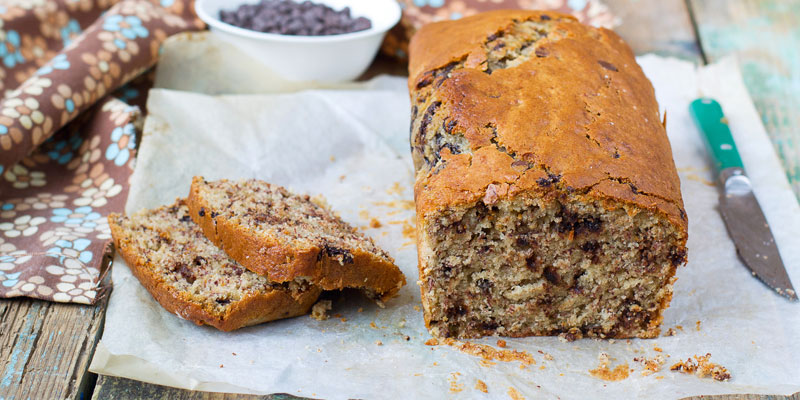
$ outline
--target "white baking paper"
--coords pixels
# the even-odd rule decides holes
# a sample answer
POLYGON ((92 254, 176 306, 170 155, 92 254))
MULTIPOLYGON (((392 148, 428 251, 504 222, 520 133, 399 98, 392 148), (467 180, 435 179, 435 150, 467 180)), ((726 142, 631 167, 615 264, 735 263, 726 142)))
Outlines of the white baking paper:
MULTIPOLYGON (((315 398, 341 399, 508 398, 511 388, 526 398, 664 398, 731 393, 789 394, 800 390, 800 305, 781 298, 755 279, 739 261, 716 208, 718 196, 699 134, 688 117, 687 104, 699 95, 714 96, 723 105, 742 156, 793 281, 800 285, 800 210, 732 59, 700 69, 684 61, 647 56, 638 59, 656 88, 659 103, 668 115, 668 128, 689 219, 689 264, 679 269, 674 298, 664 317, 663 330, 676 329, 676 335, 649 340, 580 340, 566 344, 553 337, 506 339, 509 349, 528 351, 537 362, 522 369, 519 362, 480 363, 480 359, 448 346, 425 346, 429 336, 422 322, 413 239, 412 168, 408 145, 409 107, 405 79, 384 77, 344 90, 316 90, 279 94, 215 96, 163 89, 151 90, 147 118, 126 211, 166 204, 187 193, 192 175, 216 178, 260 178, 314 195, 322 194, 347 222, 360 227, 395 258, 410 283, 382 310, 354 291, 335 302, 331 313, 340 315, 321 322, 305 316, 226 333, 184 321, 162 309, 135 279, 119 256, 114 260, 112 291, 103 335, 90 368, 93 372, 189 389, 249 393, 284 393, 315 398), (706 354, 729 370, 733 378, 725 383, 669 371, 669 366, 683 358, 706 354), (633 371, 627 379, 611 383, 590 376, 602 351, 612 357, 611 367, 626 362, 633 371), (645 377, 634 357, 670 356, 660 372, 645 377), (486 383, 488 394, 475 389, 477 379, 486 383), (381 228, 369 228, 372 217, 381 222, 381 228)), ((207 39, 167 47, 166 51, 175 61, 159 70, 159 86, 218 93, 252 92, 264 73, 260 68, 243 68, 246 57, 235 54, 207 69, 201 48, 218 46, 207 39), (181 66, 194 65, 204 82, 225 82, 230 71, 238 71, 234 83, 215 85, 185 79, 163 79, 170 74, 178 77, 181 66), (180 62, 180 53, 188 48, 195 54, 190 64, 180 62)), ((473 342, 495 345, 496 337, 473 342)))

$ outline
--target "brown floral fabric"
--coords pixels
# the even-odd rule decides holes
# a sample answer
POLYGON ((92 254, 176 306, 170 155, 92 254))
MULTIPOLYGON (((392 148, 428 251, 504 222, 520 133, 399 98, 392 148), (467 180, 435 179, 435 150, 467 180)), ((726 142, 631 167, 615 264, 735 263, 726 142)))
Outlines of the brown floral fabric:
POLYGON ((25 296, 60 302, 94 303, 104 290, 100 285, 100 268, 110 236, 106 215, 123 210, 142 120, 139 106, 144 104, 147 90, 152 84, 152 73, 147 72, 156 62, 161 42, 174 33, 204 27, 195 16, 190 0, 7 0, 0 3, 0 88, 5 94, 0 104, 0 297, 25 296))
POLYGON ((408 43, 411 37, 418 29, 427 23, 462 18, 484 11, 508 9, 549 10, 573 15, 583 23, 610 28, 617 24, 615 17, 601 1, 597 0, 398 0, 403 10, 401 22, 391 30, 384 41, 382 48, 383 53, 403 60, 407 58, 408 43))

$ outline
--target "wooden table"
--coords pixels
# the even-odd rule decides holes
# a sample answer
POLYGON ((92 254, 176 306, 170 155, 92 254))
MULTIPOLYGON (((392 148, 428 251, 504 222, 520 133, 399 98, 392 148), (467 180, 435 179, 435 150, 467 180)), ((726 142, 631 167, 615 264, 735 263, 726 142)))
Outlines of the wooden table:
MULTIPOLYGON (((616 30, 633 48, 637 54, 654 53, 699 62, 712 62, 733 53, 739 57, 745 82, 785 168, 796 193, 800 194, 800 27, 800 0, 605 0, 614 13, 621 18, 622 24, 616 30)), ((169 388, 119 378, 96 376, 86 370, 102 330, 106 301, 102 300, 94 307, 50 303, 26 299, 0 300, 0 399, 209 399, 296 399, 289 395, 251 396, 194 392, 169 388)), ((707 396, 703 399, 785 399, 800 400, 799 393, 792 396, 707 396)))

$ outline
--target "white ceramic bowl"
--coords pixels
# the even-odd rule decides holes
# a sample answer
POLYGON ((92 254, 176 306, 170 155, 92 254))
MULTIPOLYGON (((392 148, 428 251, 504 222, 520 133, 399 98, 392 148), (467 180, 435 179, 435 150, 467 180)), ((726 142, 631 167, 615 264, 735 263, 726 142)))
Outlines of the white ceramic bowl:
POLYGON ((353 17, 367 17, 373 25, 368 30, 345 34, 324 36, 294 36, 258 32, 241 28, 222 22, 219 18, 219 10, 237 9, 241 4, 255 4, 260 0, 196 0, 195 5, 197 14, 219 38, 241 49, 287 80, 298 81, 340 82, 356 79, 368 68, 375 56, 385 35, 400 19, 401 11, 396 0, 313 0, 314 2, 328 5, 337 11, 349 5, 353 17))

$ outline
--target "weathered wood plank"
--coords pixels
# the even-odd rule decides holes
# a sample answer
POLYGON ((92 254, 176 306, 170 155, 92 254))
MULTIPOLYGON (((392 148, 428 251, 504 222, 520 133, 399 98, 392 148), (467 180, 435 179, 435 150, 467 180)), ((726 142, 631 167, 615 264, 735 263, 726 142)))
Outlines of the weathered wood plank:
POLYGON ((676 57, 697 62, 701 61, 701 51, 694 30, 688 8, 684 0, 604 0, 613 14, 620 18, 622 24, 614 29, 632 48, 637 55, 648 53, 653 53, 665 56, 676 57))
POLYGON ((710 63, 732 53, 739 59, 744 81, 773 143, 782 161, 795 193, 800 197, 800 0, 690 0, 703 49, 710 63))
POLYGON ((800 400, 800 391, 790 396, 774 395, 759 395, 755 394, 737 395, 724 395, 702 396, 694 396, 681 399, 682 400, 800 400))
POLYGON ((302 398, 286 394, 278 394, 262 396, 188 391, 159 385, 145 384, 133 380, 104 376, 99 376, 92 400, 208 400, 292 400, 296 399, 301 400, 302 398))
POLYGON ((29 299, 0 300, 0 398, 5 400, 46 399, 73 399, 88 398, 91 394, 91 377, 87 369, 102 327, 106 299, 102 299, 96 306, 51 303, 29 299))

